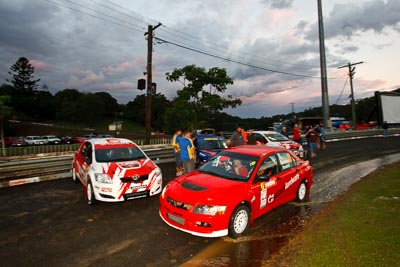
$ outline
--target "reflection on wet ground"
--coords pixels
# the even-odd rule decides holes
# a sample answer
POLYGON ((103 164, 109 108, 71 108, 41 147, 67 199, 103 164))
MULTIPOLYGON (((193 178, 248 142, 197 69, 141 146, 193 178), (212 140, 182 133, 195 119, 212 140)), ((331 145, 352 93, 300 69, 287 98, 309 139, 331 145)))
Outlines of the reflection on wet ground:
POLYGON ((266 261, 283 246, 287 243, 288 239, 302 229, 307 220, 317 211, 324 207, 325 203, 333 200, 337 197, 354 183, 381 166, 400 161, 400 154, 392 155, 355 164, 335 171, 314 173, 314 183, 311 193, 311 202, 302 204, 296 203, 289 203, 280 207, 256 220, 254 225, 246 236, 236 239, 232 239, 228 237, 221 238, 217 240, 204 250, 189 261, 181 265, 182 267, 201 266, 263 266, 266 261))

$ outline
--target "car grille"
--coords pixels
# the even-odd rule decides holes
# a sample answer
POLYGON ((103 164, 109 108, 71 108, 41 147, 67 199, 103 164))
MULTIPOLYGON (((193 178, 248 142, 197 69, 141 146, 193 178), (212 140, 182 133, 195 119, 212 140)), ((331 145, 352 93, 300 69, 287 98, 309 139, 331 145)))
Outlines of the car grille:
POLYGON ((143 181, 148 179, 149 175, 144 175, 140 176, 136 175, 138 176, 134 175, 136 176, 126 177, 120 178, 121 182, 126 183, 131 183, 131 182, 135 183, 143 181))
POLYGON ((194 206, 192 205, 183 203, 175 200, 169 197, 167 197, 167 202, 171 205, 181 209, 188 210, 192 208, 194 206))
POLYGON ((132 199, 141 198, 149 196, 149 191, 147 190, 145 191, 130 193, 125 194, 124 197, 125 200, 132 199))

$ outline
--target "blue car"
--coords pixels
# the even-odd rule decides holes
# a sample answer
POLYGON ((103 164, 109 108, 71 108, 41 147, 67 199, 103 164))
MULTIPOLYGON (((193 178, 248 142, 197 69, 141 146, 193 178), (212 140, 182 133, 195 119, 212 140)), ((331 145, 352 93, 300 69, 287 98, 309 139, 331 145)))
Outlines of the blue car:
POLYGON ((207 160, 220 151, 228 147, 224 140, 224 138, 220 136, 213 135, 207 134, 203 134, 205 135, 197 135, 194 141, 194 144, 196 148, 196 165, 199 166, 205 163, 207 160))

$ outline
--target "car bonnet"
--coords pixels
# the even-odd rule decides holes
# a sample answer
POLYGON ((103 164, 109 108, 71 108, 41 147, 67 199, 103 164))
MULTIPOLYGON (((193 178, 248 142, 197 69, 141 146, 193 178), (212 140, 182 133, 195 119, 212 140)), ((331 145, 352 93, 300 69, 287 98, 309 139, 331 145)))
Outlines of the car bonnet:
POLYGON ((176 178, 169 183, 168 188, 168 194, 177 199, 184 200, 191 203, 202 201, 205 205, 209 202, 216 201, 224 203, 226 202, 227 195, 233 196, 239 190, 246 186, 246 183, 222 178, 202 173, 197 171, 194 171, 190 173, 176 178))

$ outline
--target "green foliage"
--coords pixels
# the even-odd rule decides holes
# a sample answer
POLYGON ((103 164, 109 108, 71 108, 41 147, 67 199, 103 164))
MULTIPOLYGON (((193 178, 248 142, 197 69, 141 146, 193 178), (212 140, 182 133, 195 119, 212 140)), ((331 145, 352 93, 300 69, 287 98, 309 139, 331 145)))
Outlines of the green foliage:
POLYGON ((193 129, 197 129, 215 115, 217 111, 230 107, 234 108, 243 102, 239 99, 234 99, 230 94, 225 98, 221 96, 227 89, 227 86, 233 84, 233 79, 227 75, 227 70, 215 67, 208 70, 194 65, 189 65, 180 69, 176 69, 171 73, 166 73, 166 79, 171 82, 175 82, 179 81, 183 84, 183 88, 177 91, 177 97, 173 100, 171 105, 166 111, 164 121, 166 129, 172 133, 177 127, 185 127, 193 129))
POLYGON ((5 152, 4 133, 4 120, 10 116, 12 112, 12 108, 7 105, 8 100, 9 102, 10 97, 5 95, 0 95, 0 133, 1 143, 2 155, 5 156, 5 152))
MULTIPOLYGON (((163 121, 166 108, 170 105, 170 101, 166 99, 164 95, 159 93, 152 95, 152 128, 156 131, 163 131, 164 129, 163 121)), ((125 105, 124 112, 124 117, 133 121, 145 125, 145 113, 146 99, 146 95, 142 94, 143 95, 137 95, 135 99, 129 102, 125 105)))

